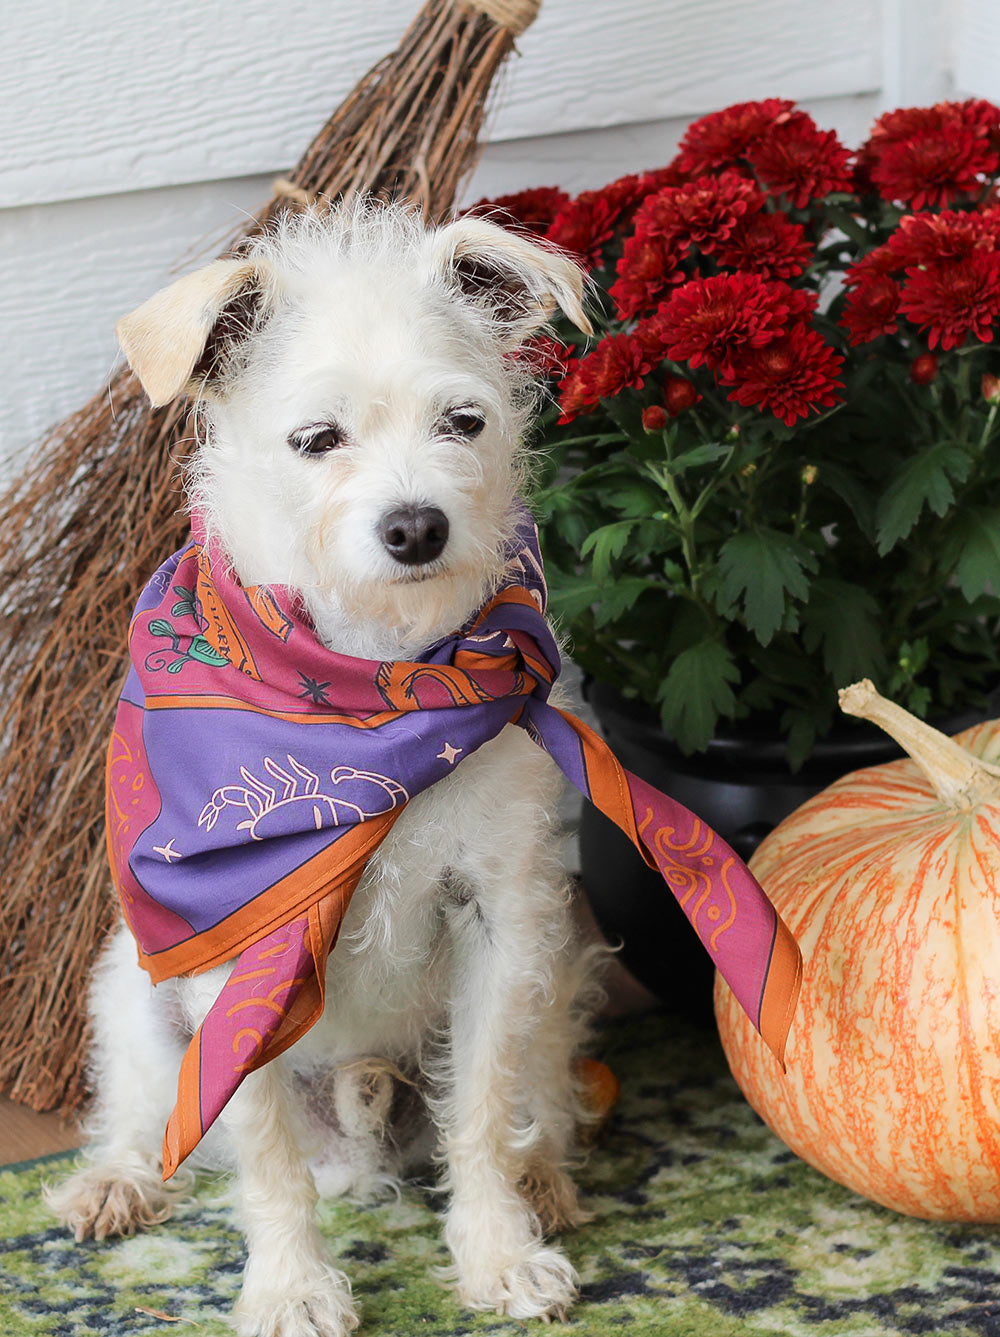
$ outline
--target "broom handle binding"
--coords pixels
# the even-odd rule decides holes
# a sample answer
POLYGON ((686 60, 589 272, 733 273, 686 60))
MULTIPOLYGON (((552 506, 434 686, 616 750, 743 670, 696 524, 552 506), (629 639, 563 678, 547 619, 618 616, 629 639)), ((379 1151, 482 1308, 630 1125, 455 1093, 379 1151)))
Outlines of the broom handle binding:
POLYGON ((520 35, 536 18, 540 8, 541 0, 462 0, 462 7, 478 10, 494 22, 510 31, 515 37, 520 35))

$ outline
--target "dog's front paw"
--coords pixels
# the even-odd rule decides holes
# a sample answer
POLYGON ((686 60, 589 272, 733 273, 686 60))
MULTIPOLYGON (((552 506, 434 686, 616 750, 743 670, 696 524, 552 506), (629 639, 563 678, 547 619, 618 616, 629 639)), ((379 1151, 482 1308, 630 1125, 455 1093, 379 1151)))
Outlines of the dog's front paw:
POLYGON ((491 1309, 515 1319, 540 1318, 547 1320, 555 1317, 564 1320, 578 1293, 578 1277, 568 1259, 559 1250, 539 1243, 527 1248, 515 1258, 507 1260, 495 1268, 480 1268, 471 1273, 467 1270, 460 1272, 458 1289, 461 1299, 475 1309, 491 1309))
POLYGON ((278 1277, 271 1277, 265 1286, 246 1282, 234 1311, 237 1337, 342 1337, 358 1328, 359 1318, 352 1300, 349 1282, 343 1273, 325 1265, 309 1283, 296 1282, 283 1287, 278 1277))
POLYGON ((191 1175, 185 1172, 168 1185, 163 1183, 157 1166, 136 1154, 131 1154, 121 1160, 106 1164, 91 1164, 60 1184, 46 1184, 43 1190, 44 1199, 49 1208, 73 1232, 77 1243, 91 1235, 100 1242, 109 1236, 132 1235, 138 1229, 162 1223, 171 1216, 175 1203, 189 1190, 191 1175))

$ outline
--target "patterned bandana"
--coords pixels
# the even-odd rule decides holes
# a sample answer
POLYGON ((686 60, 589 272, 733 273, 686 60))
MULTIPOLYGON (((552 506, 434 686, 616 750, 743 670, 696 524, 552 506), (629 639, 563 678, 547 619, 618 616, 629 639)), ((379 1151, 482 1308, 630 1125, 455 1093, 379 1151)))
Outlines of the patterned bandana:
POLYGON ((523 728, 582 793, 626 832, 678 900, 710 955, 780 1062, 797 995, 802 959, 788 930, 741 859, 700 819, 620 766, 604 742, 579 720, 547 703, 561 661, 544 619, 545 588, 535 526, 525 512, 509 561, 507 582, 462 631, 436 644, 414 662, 364 660, 333 653, 320 642, 295 595, 282 587, 242 587, 194 518, 193 540, 159 567, 139 598, 129 633, 131 668, 120 700, 107 758, 107 837, 111 867, 124 912, 153 983, 239 959, 182 1060, 177 1101, 163 1143, 165 1180, 191 1152, 245 1076, 291 1046, 323 1012, 325 963, 364 867, 410 798, 440 779, 511 722, 523 728))

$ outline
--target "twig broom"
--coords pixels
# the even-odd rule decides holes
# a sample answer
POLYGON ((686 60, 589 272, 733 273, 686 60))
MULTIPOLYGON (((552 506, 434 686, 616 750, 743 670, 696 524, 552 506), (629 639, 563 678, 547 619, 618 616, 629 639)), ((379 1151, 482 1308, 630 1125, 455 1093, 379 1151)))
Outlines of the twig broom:
MULTIPOLYGON (((85 991, 95 951, 114 918, 103 843, 103 758, 121 680, 128 615, 142 585, 166 554, 180 546, 186 529, 180 473, 187 414, 179 404, 152 411, 136 379, 124 368, 88 404, 52 430, 0 504, 0 868, 0 1089, 37 1109, 76 1107, 84 1094, 85 991)), ((427 0, 394 52, 369 71, 317 135, 293 173, 242 235, 266 226, 279 210, 362 191, 414 201, 432 221, 449 214, 460 182, 473 165, 489 89, 515 38, 536 16, 541 0, 427 0)))

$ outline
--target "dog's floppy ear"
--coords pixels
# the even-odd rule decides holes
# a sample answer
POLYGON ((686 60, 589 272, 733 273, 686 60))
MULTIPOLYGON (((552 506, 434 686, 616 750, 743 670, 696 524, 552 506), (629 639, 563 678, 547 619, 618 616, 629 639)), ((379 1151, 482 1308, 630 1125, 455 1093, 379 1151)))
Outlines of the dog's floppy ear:
POLYGON ((594 331, 583 309, 585 279, 583 271, 571 257, 479 217, 466 217, 444 226, 433 239, 435 264, 469 297, 487 308, 500 331, 505 346, 516 347, 550 318, 558 305, 577 328, 588 335, 594 331))
POLYGON ((183 391, 204 396, 238 338, 248 333, 269 291, 268 275, 257 262, 233 259, 217 260, 159 291, 116 325, 116 334, 130 366, 140 380, 154 407, 165 405, 183 391))

